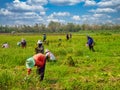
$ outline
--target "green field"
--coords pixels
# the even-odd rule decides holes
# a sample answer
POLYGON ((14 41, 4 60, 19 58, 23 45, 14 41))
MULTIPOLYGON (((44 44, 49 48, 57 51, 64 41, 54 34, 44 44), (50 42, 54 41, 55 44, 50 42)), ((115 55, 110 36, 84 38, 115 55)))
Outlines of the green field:
POLYGON ((85 45, 87 41, 86 34, 86 33, 81 33, 77 34, 73 34, 73 38, 68 41, 67 42, 64 34, 53 34, 55 35, 48 34, 47 37, 47 41, 49 41, 49 45, 45 44, 44 45, 45 49, 49 49, 56 56, 57 60, 56 62, 47 62, 46 65, 45 76, 44 81, 40 82, 36 73, 36 67, 33 68, 30 77, 29 75, 29 79, 25 80, 24 79, 27 74, 27 69, 26 71, 25 63, 26 59, 35 54, 34 49, 36 47, 36 43, 38 39, 42 39, 42 35, 35 34, 25 35, 0 35, 0 43, 2 46, 2 43, 7 42, 10 44, 10 48, 0 48, 0 90, 119 90, 120 88, 120 34, 106 33, 88 33, 88 34, 94 38, 95 44, 95 52, 90 51, 85 45), (21 39, 21 38, 25 38, 27 42, 27 48, 25 49, 21 49, 23 48, 17 46, 17 42, 22 40, 21 39), (58 46, 59 42, 59 38, 61 38, 62 42, 60 46, 58 46), (71 64, 72 61, 75 64, 71 64))

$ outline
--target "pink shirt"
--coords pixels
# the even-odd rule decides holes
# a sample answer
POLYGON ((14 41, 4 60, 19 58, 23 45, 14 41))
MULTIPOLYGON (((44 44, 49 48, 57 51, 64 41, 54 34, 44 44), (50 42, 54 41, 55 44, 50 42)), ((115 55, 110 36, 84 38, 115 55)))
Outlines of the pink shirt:
POLYGON ((47 57, 43 54, 39 53, 33 56, 33 57, 35 61, 35 66, 39 67, 43 67, 45 63, 45 58, 47 57))

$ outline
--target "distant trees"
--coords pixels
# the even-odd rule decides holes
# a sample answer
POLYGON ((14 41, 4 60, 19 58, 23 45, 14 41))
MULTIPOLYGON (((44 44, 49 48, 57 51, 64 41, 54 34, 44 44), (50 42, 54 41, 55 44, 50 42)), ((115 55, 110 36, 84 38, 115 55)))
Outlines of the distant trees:
POLYGON ((10 33, 11 33, 13 29, 13 28, 6 25, 7 26, 2 26, 1 24, 0 29, 0 33, 7 33, 5 32, 10 33))
POLYGON ((48 26, 47 29, 48 27, 49 32, 59 32, 60 28, 62 27, 61 23, 57 22, 55 22, 51 21, 48 26))
POLYGON ((25 33, 44 33, 49 32, 47 33, 57 32, 55 33, 62 32, 79 32, 81 30, 120 30, 120 25, 118 24, 114 24, 110 23, 98 25, 94 24, 93 25, 85 24, 81 24, 83 25, 71 23, 64 24, 57 22, 55 22, 51 21, 47 26, 44 24, 36 24, 32 26, 28 25, 12 26, 4 25, 6 26, 0 25, 0 33, 10 33, 14 31, 15 32, 22 33, 20 32, 25 33))

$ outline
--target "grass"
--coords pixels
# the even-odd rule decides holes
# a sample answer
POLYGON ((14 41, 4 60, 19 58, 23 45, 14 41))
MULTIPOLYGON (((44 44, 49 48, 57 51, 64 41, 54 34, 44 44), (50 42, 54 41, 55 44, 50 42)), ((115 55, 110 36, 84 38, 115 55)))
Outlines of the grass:
POLYGON ((31 74, 27 80, 24 79, 27 73, 27 71, 25 65, 25 60, 29 57, 35 54, 34 49, 36 45, 37 40, 40 39, 42 40, 42 36, 36 34, 30 35, 13 35, 15 36, 7 35, 0 35, 0 44, 7 42, 10 44, 10 48, 0 48, 0 90, 119 90, 120 86, 120 47, 119 49, 120 43, 120 35, 118 34, 113 34, 111 31, 109 35, 105 33, 105 34, 98 33, 92 32, 88 33, 94 38, 95 42, 95 52, 89 51, 88 47, 85 46, 85 45, 87 41, 85 32, 84 32, 80 34, 73 34, 73 38, 71 40, 67 41, 66 40, 65 35, 53 35, 55 36, 49 35, 47 37, 48 42, 49 40, 49 45, 45 44, 44 45, 45 49, 47 48, 53 52, 57 59, 57 61, 55 62, 47 62, 46 66, 45 75, 43 82, 40 82, 36 73, 36 68, 34 67, 31 74), (17 42, 21 40, 21 38, 25 38, 27 41, 27 48, 25 49, 21 49, 23 48, 17 46, 17 42), (59 38, 61 38, 62 42, 60 46, 58 46, 59 42, 59 38))

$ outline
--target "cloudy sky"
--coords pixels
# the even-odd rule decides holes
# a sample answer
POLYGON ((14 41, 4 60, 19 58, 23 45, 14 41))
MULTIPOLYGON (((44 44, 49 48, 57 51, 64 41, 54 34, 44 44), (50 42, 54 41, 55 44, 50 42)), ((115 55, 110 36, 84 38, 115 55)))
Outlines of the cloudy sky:
POLYGON ((85 23, 90 24, 94 24, 111 23, 120 24, 120 0, 0 0, 0 25, 19 25, 24 24, 29 25, 33 25, 37 23, 40 24, 47 24, 51 21, 59 22, 64 23, 72 22, 73 23, 81 24, 85 23))

